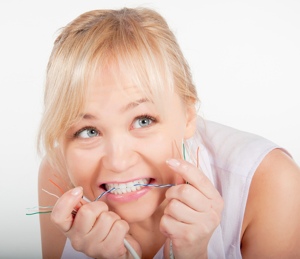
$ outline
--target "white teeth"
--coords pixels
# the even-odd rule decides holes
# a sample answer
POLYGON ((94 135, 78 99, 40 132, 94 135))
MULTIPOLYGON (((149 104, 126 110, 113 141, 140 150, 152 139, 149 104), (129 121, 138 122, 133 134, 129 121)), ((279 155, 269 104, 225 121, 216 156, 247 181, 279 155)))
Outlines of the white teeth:
POLYGON ((118 194, 122 194, 137 191, 144 187, 139 185, 139 184, 144 185, 144 184, 148 184, 150 180, 150 178, 143 178, 145 179, 134 180, 136 181, 126 183, 116 184, 118 183, 110 184, 106 184, 105 186, 107 190, 109 190, 113 188, 116 188, 109 193, 118 194))

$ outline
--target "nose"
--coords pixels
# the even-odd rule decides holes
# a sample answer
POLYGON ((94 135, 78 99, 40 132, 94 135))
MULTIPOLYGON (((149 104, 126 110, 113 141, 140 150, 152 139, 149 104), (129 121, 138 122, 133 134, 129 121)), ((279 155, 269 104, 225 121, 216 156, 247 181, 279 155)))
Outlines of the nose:
POLYGON ((138 155, 133 146, 133 142, 125 138, 116 138, 107 140, 105 144, 105 153, 102 159, 102 163, 104 168, 112 172, 116 172, 117 173, 126 171, 136 164, 138 157, 138 155))

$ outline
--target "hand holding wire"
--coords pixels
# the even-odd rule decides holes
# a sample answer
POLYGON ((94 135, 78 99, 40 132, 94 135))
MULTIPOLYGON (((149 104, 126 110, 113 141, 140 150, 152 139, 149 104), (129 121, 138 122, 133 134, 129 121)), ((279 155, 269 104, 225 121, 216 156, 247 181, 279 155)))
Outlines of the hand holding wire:
MULTIPOLYGON (((117 189, 114 187, 102 193, 92 202, 88 202, 82 199, 83 191, 81 187, 76 187, 61 196, 53 209, 51 216, 52 220, 71 241, 72 245, 76 250, 81 251, 92 257, 102 256, 117 257, 116 251, 121 251, 124 255, 128 251, 134 259, 138 259, 139 255, 125 237, 129 229, 128 223, 123 220, 121 220, 119 216, 113 212, 109 211, 107 205, 103 202, 99 201, 101 197, 117 189)), ((137 186, 145 186, 159 188, 167 188, 173 186, 173 184, 139 184, 134 185, 137 186)), ((130 241, 135 243, 136 250, 140 250, 138 243, 133 240, 130 241)))
MULTIPOLYGON (((27 212, 26 215, 33 215, 37 214, 52 213, 52 220, 64 232, 68 232, 71 228, 76 215, 77 215, 80 208, 87 203, 90 202, 86 197, 80 196, 83 192, 82 187, 77 187, 67 192, 69 194, 64 194, 62 196, 71 195, 71 199, 67 198, 68 202, 69 209, 73 208, 70 213, 68 212, 61 215, 57 212, 61 210, 65 211, 64 210, 65 206, 61 199, 66 199, 65 197, 61 198, 52 193, 48 192, 49 191, 43 189, 43 191, 50 195, 55 197, 60 200, 55 206, 55 210, 52 206, 40 206, 32 208, 27 208, 27 212), (53 208, 54 213, 51 212, 53 208), (60 223, 63 222, 63 224, 60 223)), ((124 245, 128 251, 134 259, 140 259, 137 253, 127 240, 124 237, 124 245)), ((167 188, 172 186, 175 184, 144 184, 138 183, 133 186, 146 186, 156 188, 167 188)), ((100 194, 94 201, 95 202, 102 198, 105 195, 117 189, 114 187, 100 194)), ((57 184, 54 185, 57 186, 57 184)))
MULTIPOLYGON (((219 193, 202 171, 193 165, 183 160, 171 159, 166 162, 180 177, 190 184, 179 184, 166 191, 166 198, 168 202, 161 220, 160 227, 161 232, 169 238, 168 242, 172 241, 173 251, 175 258, 202 258, 207 252, 207 246, 213 232, 219 224, 223 207, 223 200, 219 193)), ((167 250, 164 255, 168 254, 167 250)), ((169 246, 167 243, 165 247, 169 246)))
MULTIPOLYGON (((125 258, 128 251, 126 247, 130 247, 133 249, 129 243, 124 244, 124 238, 127 234, 129 230, 129 226, 127 222, 123 220, 115 213, 109 210, 107 204, 101 201, 90 202, 82 201, 83 192, 81 187, 76 187, 62 195, 54 207, 51 215, 51 219, 58 228, 64 233, 66 237, 70 239, 72 245, 75 250, 80 251, 93 258, 103 257, 108 258, 125 258)), ((138 252, 139 250, 138 243, 131 241, 138 252)))

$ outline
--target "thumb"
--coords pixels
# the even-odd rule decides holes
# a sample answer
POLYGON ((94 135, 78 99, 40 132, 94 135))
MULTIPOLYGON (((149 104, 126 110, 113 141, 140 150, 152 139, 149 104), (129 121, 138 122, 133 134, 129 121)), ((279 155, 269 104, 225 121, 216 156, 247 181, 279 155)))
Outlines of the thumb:
POLYGON ((77 187, 71 190, 70 190, 62 195, 57 201, 52 211, 51 215, 51 219, 61 231, 66 232, 71 228, 73 221, 73 215, 72 213, 78 209, 81 205, 80 204, 82 198, 83 191, 82 187, 77 187))

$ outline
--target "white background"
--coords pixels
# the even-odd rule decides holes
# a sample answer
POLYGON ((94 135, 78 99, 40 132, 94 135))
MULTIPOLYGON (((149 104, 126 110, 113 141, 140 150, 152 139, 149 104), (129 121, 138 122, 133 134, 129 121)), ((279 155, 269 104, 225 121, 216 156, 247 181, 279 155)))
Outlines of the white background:
POLYGON ((107 8, 119 8, 125 6, 142 6, 154 8, 166 18, 177 37, 187 59, 190 64, 202 103, 200 113, 205 117, 239 129, 252 132, 268 138, 288 149, 298 163, 300 163, 300 122, 299 118, 300 106, 299 98, 300 74, 300 0, 259 0, 239 1, 207 0, 123 1, 119 0, 93 1, 66 0, 62 1, 11 0, 0 2, 0 120, 1 124, 0 165, 1 216, 0 225, 0 258, 41 258, 38 216, 25 216, 26 208, 37 206, 37 172, 40 159, 36 153, 36 134, 42 110, 42 97, 45 68, 57 30, 81 13, 92 9, 107 8))

